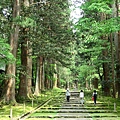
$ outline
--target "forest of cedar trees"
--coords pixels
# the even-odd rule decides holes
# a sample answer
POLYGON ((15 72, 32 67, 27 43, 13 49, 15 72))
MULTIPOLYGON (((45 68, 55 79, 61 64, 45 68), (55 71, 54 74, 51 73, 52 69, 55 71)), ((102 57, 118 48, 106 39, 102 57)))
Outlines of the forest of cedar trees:
POLYGON ((120 0, 1 0, 0 3, 0 59, 0 100, 3 100, 7 103, 15 103, 19 96, 21 98, 28 98, 34 95, 38 96, 42 91, 49 90, 54 88, 58 88, 65 89, 68 87, 72 89, 74 87, 87 89, 88 90, 97 89, 101 91, 105 96, 110 96, 116 98, 120 98, 120 12, 120 0), (77 18, 73 16, 71 18, 71 12, 73 13, 75 9, 79 9, 76 14, 77 18))

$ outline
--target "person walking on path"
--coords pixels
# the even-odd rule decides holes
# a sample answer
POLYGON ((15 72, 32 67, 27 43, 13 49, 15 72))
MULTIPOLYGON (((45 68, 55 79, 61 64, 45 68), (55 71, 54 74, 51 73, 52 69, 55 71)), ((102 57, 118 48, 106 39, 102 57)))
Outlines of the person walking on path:
POLYGON ((94 105, 96 105, 97 95, 97 93, 95 89, 92 95, 92 96, 94 99, 93 98, 94 102, 94 105))
POLYGON ((80 96, 80 102, 83 106, 84 100, 84 93, 82 89, 80 92, 79 98, 80 96))
POLYGON ((70 94, 71 96, 69 89, 67 87, 66 96, 67 102, 71 101, 70 100, 70 94))

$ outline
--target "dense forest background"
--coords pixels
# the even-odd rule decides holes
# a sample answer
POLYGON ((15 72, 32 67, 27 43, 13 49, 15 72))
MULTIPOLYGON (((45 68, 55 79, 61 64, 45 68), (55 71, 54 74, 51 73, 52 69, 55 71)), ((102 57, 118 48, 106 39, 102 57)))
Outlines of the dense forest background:
POLYGON ((16 102, 17 99, 22 98, 28 98, 34 95, 38 96, 42 91, 52 89, 55 87, 64 88, 70 87, 71 89, 75 87, 79 88, 81 87, 88 90, 94 89, 98 89, 102 91, 103 95, 115 97, 120 98, 120 16, 119 12, 120 8, 120 1, 118 0, 75 0, 71 1, 65 0, 2 0, 0 3, 0 59, 1 74, 0 75, 0 93, 1 100, 3 100, 7 103, 16 102), (78 11, 80 15, 76 21, 74 17, 71 18, 71 11, 74 11, 75 7, 79 7, 80 11, 78 11))

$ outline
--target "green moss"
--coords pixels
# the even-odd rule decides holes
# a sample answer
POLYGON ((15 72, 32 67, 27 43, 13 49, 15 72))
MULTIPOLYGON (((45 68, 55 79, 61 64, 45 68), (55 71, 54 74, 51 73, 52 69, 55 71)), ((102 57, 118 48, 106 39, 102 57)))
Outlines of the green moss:
POLYGON ((35 117, 40 116, 38 117, 43 116, 48 116, 52 117, 56 115, 58 113, 35 113, 31 115, 31 117, 35 117))

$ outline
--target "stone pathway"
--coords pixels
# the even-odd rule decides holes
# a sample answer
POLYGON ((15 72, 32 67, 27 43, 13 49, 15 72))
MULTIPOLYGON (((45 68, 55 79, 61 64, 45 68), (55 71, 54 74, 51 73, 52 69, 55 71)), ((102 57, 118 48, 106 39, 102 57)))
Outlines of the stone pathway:
POLYGON ((79 97, 79 92, 74 92, 73 94, 71 93, 72 94, 70 100, 70 102, 66 102, 66 99, 64 102, 62 106, 59 110, 58 112, 60 113, 57 114, 57 118, 53 119, 56 120, 92 120, 91 116, 90 115, 84 107, 85 106, 83 106, 79 103, 79 99, 78 95, 79 97))

